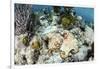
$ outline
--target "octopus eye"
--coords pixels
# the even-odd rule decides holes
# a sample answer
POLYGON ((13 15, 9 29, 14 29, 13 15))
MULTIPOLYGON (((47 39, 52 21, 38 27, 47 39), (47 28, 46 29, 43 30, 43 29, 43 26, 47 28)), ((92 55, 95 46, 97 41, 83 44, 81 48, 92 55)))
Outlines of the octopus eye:
POLYGON ((68 33, 64 33, 63 35, 65 39, 68 37, 68 33))
POLYGON ((34 45, 34 43, 31 44, 34 45))

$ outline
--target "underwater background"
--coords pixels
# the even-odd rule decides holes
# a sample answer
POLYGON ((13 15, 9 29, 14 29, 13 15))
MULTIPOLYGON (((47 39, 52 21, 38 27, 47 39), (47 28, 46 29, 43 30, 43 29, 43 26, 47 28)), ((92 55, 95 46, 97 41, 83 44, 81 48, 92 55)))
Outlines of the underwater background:
POLYGON ((93 61, 94 59, 94 8, 84 7, 65 6, 40 5, 24 4, 15 4, 15 8, 14 9, 15 13, 14 13, 15 37, 14 62, 14 64, 18 65, 37 64, 43 64, 60 63, 76 62, 89 61, 93 61))
MULTIPOLYGON (((82 16, 86 23, 89 23, 94 22, 94 8, 89 8, 85 7, 87 8, 83 7, 74 7, 74 9, 76 13, 76 15, 78 15, 82 16)), ((48 9, 48 13, 49 12, 53 9, 52 6, 48 5, 32 5, 32 10, 34 11, 38 11, 42 12, 42 9, 47 8, 48 9)))

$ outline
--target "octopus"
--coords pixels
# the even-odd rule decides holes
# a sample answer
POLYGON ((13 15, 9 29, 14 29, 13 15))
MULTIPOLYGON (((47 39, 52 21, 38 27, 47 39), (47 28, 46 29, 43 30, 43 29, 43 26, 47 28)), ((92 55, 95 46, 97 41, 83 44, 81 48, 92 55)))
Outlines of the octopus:
POLYGON ((54 52, 58 52, 60 49, 61 45, 63 41, 63 37, 58 33, 49 33, 48 36, 49 39, 48 44, 48 50, 49 48, 48 52, 50 56, 51 55, 53 51, 54 52))
POLYGON ((63 38, 64 36, 63 42, 60 49, 61 50, 60 55, 62 59, 68 58, 67 57, 72 55, 73 54, 77 53, 79 50, 78 49, 78 45, 77 47, 78 41, 74 38, 73 34, 66 30, 65 32, 64 30, 63 38))

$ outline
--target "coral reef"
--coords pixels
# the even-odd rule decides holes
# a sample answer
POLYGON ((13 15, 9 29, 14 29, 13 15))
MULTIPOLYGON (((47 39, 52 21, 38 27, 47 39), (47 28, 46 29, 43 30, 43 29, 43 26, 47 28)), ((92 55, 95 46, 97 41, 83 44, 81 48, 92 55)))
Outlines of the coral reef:
POLYGON ((17 65, 37 64, 45 64, 56 63, 73 62, 88 61, 92 61, 94 57, 94 32, 93 25, 91 26, 87 25, 83 19, 83 17, 75 14, 74 7, 66 7, 52 6, 52 10, 48 12, 47 9, 44 8, 40 14, 39 10, 35 12, 36 11, 32 11, 32 5, 15 4, 15 39, 14 56, 14 63, 17 65))

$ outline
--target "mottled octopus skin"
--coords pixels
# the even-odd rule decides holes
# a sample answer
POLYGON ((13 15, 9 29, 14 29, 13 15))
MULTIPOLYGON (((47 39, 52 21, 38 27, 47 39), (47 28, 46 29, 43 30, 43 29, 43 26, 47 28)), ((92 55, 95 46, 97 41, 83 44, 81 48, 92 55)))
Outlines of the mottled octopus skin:
POLYGON ((60 34, 56 33, 49 33, 48 35, 49 41, 48 45, 49 51, 47 52, 52 53, 54 51, 59 51, 63 40, 63 38, 60 34))
POLYGON ((69 31, 66 31, 67 37, 68 38, 64 38, 62 45, 60 49, 62 51, 61 54, 60 54, 62 58, 67 58, 69 55, 72 49, 73 51, 74 49, 74 53, 77 53, 78 51, 78 45, 77 47, 78 42, 74 37, 69 31))

